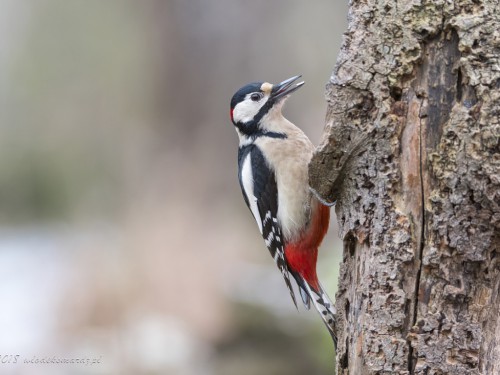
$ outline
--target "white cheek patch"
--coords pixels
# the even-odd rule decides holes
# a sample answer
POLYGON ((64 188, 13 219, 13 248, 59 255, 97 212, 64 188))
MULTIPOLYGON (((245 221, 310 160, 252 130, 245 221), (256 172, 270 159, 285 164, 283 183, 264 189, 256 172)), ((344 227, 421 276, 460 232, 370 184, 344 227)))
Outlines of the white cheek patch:
POLYGON ((257 114, 264 104, 266 103, 267 99, 266 97, 257 102, 251 100, 250 97, 251 94, 248 94, 246 98, 235 106, 233 112, 233 119, 235 123, 242 122, 240 123, 245 123, 253 119, 257 114))

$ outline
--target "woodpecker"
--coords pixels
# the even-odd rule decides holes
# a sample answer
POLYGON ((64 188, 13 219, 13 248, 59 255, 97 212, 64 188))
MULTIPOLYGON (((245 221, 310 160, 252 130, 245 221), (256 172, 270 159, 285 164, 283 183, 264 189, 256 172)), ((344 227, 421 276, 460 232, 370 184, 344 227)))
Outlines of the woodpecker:
POLYGON ((290 78, 278 84, 259 82, 247 84, 237 91, 231 99, 230 108, 230 116, 239 138, 238 159, 238 177, 244 199, 254 218, 270 253, 283 276, 294 304, 297 308, 295 295, 290 279, 290 274, 297 284, 304 306, 309 310, 311 301, 319 313, 329 331, 336 347, 335 318, 335 308, 319 282, 316 271, 318 249, 328 229, 329 223, 329 208, 316 199, 309 188, 308 165, 313 155, 314 147, 306 135, 282 115, 282 108, 287 98, 304 84, 303 80, 295 84, 301 75, 290 78))

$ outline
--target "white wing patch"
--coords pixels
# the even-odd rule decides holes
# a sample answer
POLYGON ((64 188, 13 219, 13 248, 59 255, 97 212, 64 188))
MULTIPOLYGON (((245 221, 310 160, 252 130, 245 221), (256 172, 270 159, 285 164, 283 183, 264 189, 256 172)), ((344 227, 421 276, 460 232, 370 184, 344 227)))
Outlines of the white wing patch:
POLYGON ((256 221, 259 228, 260 233, 262 234, 262 224, 257 204, 257 199, 254 195, 253 190, 254 183, 251 165, 251 153, 248 153, 243 163, 241 174, 242 184, 243 188, 248 200, 250 209, 256 221))

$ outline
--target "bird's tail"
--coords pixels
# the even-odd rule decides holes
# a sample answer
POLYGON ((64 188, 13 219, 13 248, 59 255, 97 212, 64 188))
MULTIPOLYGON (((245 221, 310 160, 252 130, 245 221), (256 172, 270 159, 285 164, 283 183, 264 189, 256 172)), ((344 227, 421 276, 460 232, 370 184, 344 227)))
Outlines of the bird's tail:
POLYGON ((335 348, 337 348, 336 321, 336 309, 328 296, 318 281, 318 288, 315 288, 309 285, 309 283, 298 275, 294 275, 298 283, 304 305, 308 310, 310 306, 311 301, 318 312, 331 335, 335 348))

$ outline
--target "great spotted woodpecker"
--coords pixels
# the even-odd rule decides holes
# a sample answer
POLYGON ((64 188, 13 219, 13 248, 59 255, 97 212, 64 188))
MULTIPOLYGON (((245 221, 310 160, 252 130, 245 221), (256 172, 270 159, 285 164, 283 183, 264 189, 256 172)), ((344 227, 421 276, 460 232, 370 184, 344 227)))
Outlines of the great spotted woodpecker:
POLYGON ((309 310, 311 300, 330 332, 336 347, 335 320, 335 308, 319 282, 316 271, 318 249, 328 229, 329 223, 329 207, 320 203, 310 191, 308 176, 308 165, 313 155, 314 147, 305 134, 282 115, 282 107, 289 95, 302 86, 304 82, 294 84, 301 76, 296 76, 275 85, 265 82, 251 83, 244 86, 235 93, 231 101, 230 116, 239 137, 238 164, 238 177, 245 201, 253 214, 266 245, 284 278, 295 306, 297 305, 289 274, 295 279, 305 307, 309 310))

